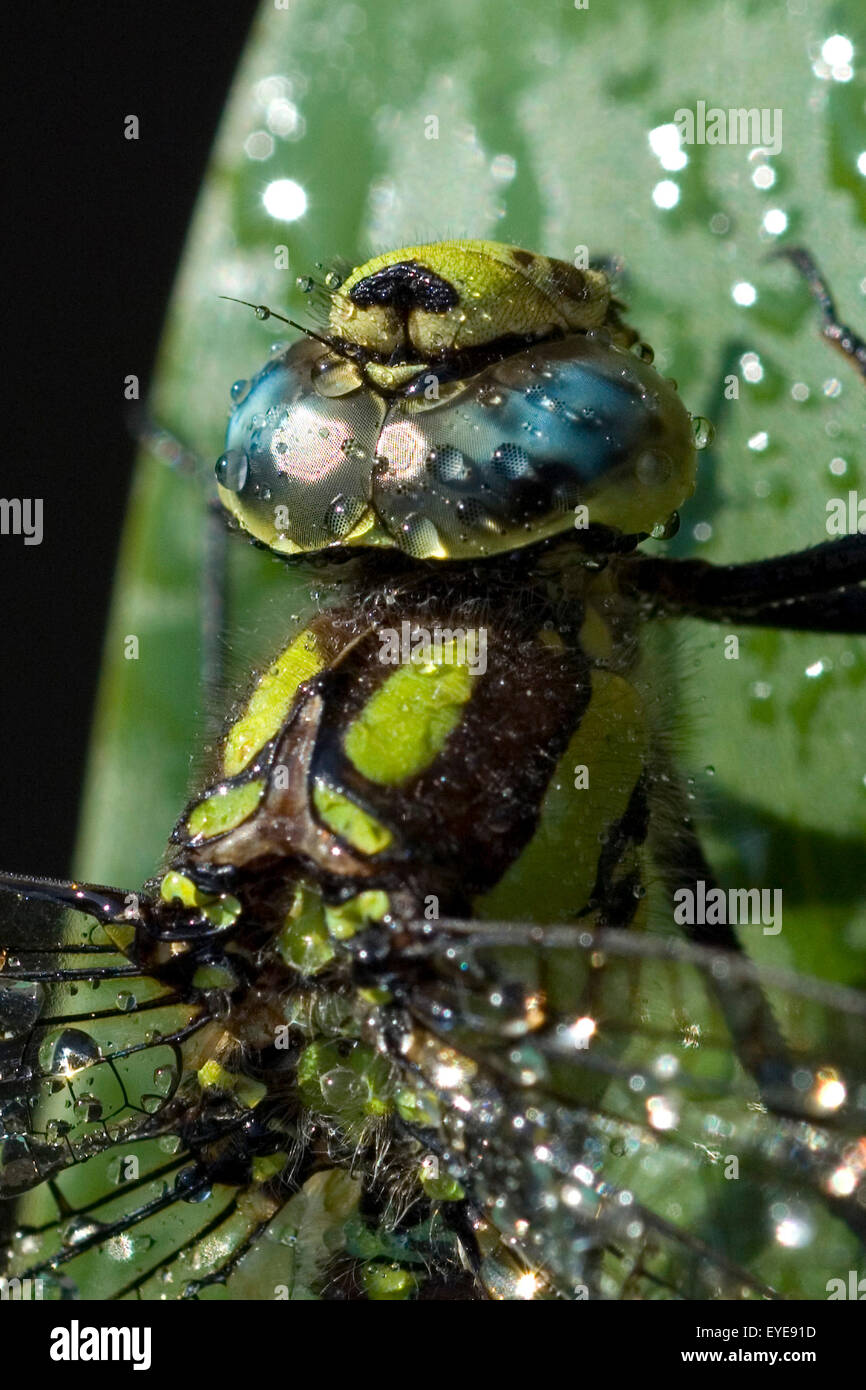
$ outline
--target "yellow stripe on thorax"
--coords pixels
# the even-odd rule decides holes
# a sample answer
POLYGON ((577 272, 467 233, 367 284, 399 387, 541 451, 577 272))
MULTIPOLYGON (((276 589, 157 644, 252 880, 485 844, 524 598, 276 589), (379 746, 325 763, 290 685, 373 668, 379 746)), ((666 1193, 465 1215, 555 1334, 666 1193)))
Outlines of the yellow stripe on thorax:
POLYGON ((223 766, 226 776, 234 776, 245 768, 266 743, 276 734, 285 720, 300 685, 323 669, 326 659, 320 652, 314 631, 305 630, 285 648, 258 681, 242 715, 228 732, 223 749, 223 766))
POLYGON ((595 884, 604 834, 624 813, 644 766, 647 738, 642 702, 636 688, 623 678, 603 670, 592 671, 592 695, 584 716, 558 763, 545 794, 535 834, 493 889, 475 901, 474 912, 481 918, 560 922, 572 918, 587 903, 595 884), (585 777, 576 775, 577 768, 586 768, 587 787, 574 785, 585 777))
POLYGON ((463 707, 470 698, 474 679, 467 662, 456 660, 456 642, 443 643, 439 656, 423 662, 411 661, 396 670, 372 696, 347 730, 344 739, 344 750, 354 766, 363 776, 380 785, 395 785, 419 774, 433 762, 460 721, 463 707))

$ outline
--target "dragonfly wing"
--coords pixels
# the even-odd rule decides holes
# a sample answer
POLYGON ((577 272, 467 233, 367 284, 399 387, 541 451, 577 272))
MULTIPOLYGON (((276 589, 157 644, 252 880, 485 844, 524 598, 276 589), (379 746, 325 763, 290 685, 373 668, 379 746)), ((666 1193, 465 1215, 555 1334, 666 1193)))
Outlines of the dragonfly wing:
MULTIPOLYGON (((43 1298, 179 1298, 313 1298, 332 1257, 338 1227, 358 1203, 358 1182, 335 1169, 315 1174, 291 1197, 268 1181, 285 1166, 286 1154, 262 1160, 249 1182, 208 1182, 194 1152, 203 1140, 198 1088, 191 1087, 189 1041, 213 1022, 204 1003, 181 1000, 166 984, 140 971, 122 950, 124 925, 104 926, 90 916, 53 901, 2 893, 4 964, 0 976, 0 1187, 4 1277, 10 1280, 40 1280, 43 1298)), ((210 1122, 241 1135, 243 1117, 214 1113, 210 1122)))
POLYGON ((758 970, 745 960, 661 937, 570 928, 473 930, 467 923, 430 934, 403 954, 417 956, 418 980, 405 995, 415 1026, 408 1061, 440 1117, 439 1157, 505 1237, 559 1294, 617 1297, 826 1297, 826 1280, 863 1255, 866 1094, 866 995, 814 981, 758 970), (759 1036, 732 1038, 731 1027, 749 1030, 769 1005, 778 1026, 771 1044, 759 1036), (742 1056, 753 1059, 760 1081, 743 1066, 742 1056), (744 1000, 739 1020, 730 1001, 744 1000))

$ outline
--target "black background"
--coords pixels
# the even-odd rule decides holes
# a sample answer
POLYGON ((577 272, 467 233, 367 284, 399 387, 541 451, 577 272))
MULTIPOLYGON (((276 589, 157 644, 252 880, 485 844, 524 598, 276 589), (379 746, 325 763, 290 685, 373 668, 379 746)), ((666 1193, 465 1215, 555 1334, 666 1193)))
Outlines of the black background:
POLYGON ((136 372, 146 388, 180 252, 225 97, 256 8, 254 0, 74 4, 32 3, 19 13, 14 37, 4 21, 4 293, 4 443, 0 497, 43 497, 45 536, 41 546, 24 546, 22 537, 0 536, 0 869, 61 876, 71 853, 107 608, 134 450, 124 412, 123 377, 136 372), (124 140, 124 116, 140 117, 141 139, 124 140))

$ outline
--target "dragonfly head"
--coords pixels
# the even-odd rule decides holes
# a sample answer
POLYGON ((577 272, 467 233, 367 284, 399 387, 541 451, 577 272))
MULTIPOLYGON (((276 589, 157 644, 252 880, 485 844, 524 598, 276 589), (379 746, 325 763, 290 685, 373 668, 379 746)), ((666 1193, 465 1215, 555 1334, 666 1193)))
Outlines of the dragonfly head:
POLYGON ((674 387, 629 349, 638 336, 620 321, 606 275, 492 242, 447 242, 392 252, 354 270, 332 295, 329 345, 314 337, 277 352, 236 402, 216 472, 221 500, 242 527, 266 547, 287 555, 354 548, 387 548, 424 560, 471 560, 512 551, 555 536, 570 535, 579 546, 587 531, 639 538, 662 526, 694 489, 695 461, 692 422, 674 387))

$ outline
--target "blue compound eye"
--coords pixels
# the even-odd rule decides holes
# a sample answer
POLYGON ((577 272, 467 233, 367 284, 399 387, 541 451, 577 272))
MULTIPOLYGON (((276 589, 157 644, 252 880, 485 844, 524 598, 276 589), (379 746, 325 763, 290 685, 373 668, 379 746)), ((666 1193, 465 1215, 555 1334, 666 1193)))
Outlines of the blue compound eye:
POLYGON ((627 535, 643 534, 664 523, 694 488, 695 453, 690 418, 673 387, 637 356, 613 345, 605 333, 588 333, 539 344, 490 365, 464 381, 450 382, 441 400, 410 394, 388 397, 371 388, 349 363, 329 354, 316 341, 297 344, 259 373, 231 417, 225 449, 216 469, 221 499, 246 530, 269 547, 290 554, 334 547, 373 546, 399 549, 418 558, 471 558, 518 548, 558 533, 599 524, 627 535))

